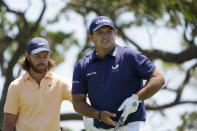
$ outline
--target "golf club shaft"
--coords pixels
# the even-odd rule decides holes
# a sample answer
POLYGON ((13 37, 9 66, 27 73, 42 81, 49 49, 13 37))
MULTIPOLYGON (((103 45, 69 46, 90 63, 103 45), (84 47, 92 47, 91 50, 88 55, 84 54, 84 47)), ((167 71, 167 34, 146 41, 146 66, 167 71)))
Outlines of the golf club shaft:
POLYGON ((120 118, 117 123, 113 131, 117 131, 118 128, 122 122, 123 118, 124 117, 120 117, 120 118))

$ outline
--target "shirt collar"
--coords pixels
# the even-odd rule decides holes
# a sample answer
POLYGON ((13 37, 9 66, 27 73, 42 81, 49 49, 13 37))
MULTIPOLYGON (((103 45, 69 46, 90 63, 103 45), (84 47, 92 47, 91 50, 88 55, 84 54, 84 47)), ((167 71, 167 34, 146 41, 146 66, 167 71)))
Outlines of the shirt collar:
MULTIPOLYGON (((52 72, 48 71, 45 75, 44 78, 52 79, 52 72)), ((24 79, 27 80, 33 79, 32 78, 28 72, 27 71, 24 75, 24 79)))
MULTIPOLYGON (((118 45, 116 43, 114 47, 107 55, 114 57, 117 57, 118 53, 117 55, 118 49, 118 45)), ((95 48, 92 54, 92 61, 97 60, 95 59, 100 59, 96 54, 96 50, 95 48)))
POLYGON ((115 44, 114 48, 110 51, 108 55, 115 57, 117 57, 118 46, 115 44))

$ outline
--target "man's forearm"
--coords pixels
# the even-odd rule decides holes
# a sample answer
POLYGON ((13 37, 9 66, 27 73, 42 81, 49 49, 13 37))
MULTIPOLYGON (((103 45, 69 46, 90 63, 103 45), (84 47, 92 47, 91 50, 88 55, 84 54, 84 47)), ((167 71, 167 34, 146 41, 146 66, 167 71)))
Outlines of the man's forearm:
POLYGON ((109 125, 115 126, 116 123, 110 118, 115 117, 116 117, 116 114, 106 111, 102 111, 102 112, 89 105, 85 102, 83 102, 85 101, 76 103, 72 104, 76 106, 74 106, 75 111, 83 115, 88 117, 102 120, 103 122, 109 125))
POLYGON ((15 124, 17 119, 17 115, 9 113, 5 113, 4 115, 3 126, 2 131, 15 131, 15 124))
POLYGON ((139 100, 145 100, 151 97, 157 92, 158 92, 158 90, 162 87, 165 82, 165 80, 161 74, 157 71, 156 70, 156 74, 152 74, 154 75, 148 79, 144 87, 145 88, 143 88, 137 93, 139 100))
POLYGON ((75 104, 73 104, 74 106, 75 111, 85 116, 92 118, 98 119, 99 115, 99 110, 96 109, 85 102, 75 102, 75 104))
POLYGON ((13 125, 5 124, 4 122, 3 126, 2 131, 15 131, 15 126, 13 125))

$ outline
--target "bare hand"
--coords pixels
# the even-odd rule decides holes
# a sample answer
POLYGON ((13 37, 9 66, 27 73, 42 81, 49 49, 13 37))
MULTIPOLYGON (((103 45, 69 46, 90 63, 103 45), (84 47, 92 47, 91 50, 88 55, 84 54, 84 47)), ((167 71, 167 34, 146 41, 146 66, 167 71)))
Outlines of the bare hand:
POLYGON ((112 126, 115 126, 117 124, 110 118, 115 117, 116 117, 116 114, 106 111, 102 111, 101 114, 101 120, 105 123, 112 126))

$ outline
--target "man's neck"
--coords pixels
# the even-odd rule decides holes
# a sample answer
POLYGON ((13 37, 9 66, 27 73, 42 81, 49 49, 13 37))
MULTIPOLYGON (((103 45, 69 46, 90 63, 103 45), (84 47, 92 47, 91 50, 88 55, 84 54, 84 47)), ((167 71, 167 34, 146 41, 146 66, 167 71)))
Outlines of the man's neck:
POLYGON ((46 73, 47 72, 43 73, 38 73, 34 71, 31 69, 30 69, 29 73, 32 78, 40 85, 40 82, 45 75, 46 73))
POLYGON ((105 49, 96 49, 96 55, 100 57, 100 58, 104 58, 106 54, 107 55, 114 47, 113 45, 113 47, 105 49))

